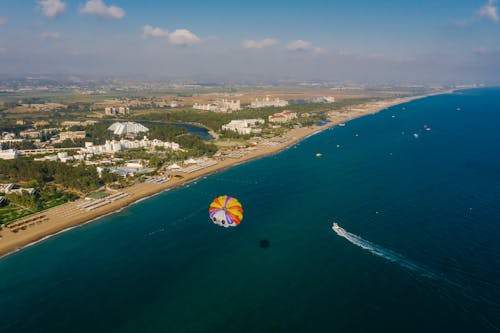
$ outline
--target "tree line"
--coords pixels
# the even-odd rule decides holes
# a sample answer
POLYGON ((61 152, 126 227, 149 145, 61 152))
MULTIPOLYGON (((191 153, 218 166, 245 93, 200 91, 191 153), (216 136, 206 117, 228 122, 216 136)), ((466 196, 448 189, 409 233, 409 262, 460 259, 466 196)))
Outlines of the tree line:
POLYGON ((95 167, 79 164, 74 166, 54 161, 36 161, 26 158, 20 158, 13 160, 0 160, 0 181, 4 183, 12 183, 22 181, 26 182, 34 180, 42 187, 47 183, 52 182, 56 183, 68 189, 72 189, 86 193, 96 189, 103 185, 107 181, 112 181, 115 177, 99 178, 95 167))

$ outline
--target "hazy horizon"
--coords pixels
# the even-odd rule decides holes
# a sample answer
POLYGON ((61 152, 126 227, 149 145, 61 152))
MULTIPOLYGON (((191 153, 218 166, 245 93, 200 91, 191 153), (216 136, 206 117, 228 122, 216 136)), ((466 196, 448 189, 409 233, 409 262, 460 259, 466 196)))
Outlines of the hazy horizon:
POLYGON ((276 0, 266 2, 258 0, 251 3, 230 3, 218 0, 208 3, 194 0, 171 4, 155 1, 140 4, 130 0, 24 0, 0 4, 0 73, 12 75, 32 73, 101 76, 142 76, 154 78, 211 80, 216 82, 234 80, 265 81, 288 80, 318 80, 364 82, 475 83, 498 84, 500 71, 500 30, 497 1, 493 0, 472 1, 465 3, 446 0, 438 3, 428 1, 416 2, 381 1, 374 3, 365 0, 332 4, 319 0, 313 0, 307 3, 294 3, 276 0))

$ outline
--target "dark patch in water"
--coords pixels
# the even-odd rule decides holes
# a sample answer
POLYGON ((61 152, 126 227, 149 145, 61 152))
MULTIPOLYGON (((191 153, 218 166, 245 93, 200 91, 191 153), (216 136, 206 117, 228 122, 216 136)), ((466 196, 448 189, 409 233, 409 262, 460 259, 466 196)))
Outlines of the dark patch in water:
POLYGON ((259 245, 262 248, 266 249, 270 247, 270 243, 269 240, 263 239, 265 240, 260 240, 259 245))

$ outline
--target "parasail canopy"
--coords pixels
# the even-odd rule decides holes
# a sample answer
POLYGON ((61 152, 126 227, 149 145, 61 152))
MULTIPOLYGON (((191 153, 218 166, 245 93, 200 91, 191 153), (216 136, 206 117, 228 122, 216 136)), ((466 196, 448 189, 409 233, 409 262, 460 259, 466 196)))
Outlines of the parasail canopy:
POLYGON ((209 215, 212 221, 216 224, 220 226, 227 227, 234 227, 240 224, 240 223, 243 218, 243 209, 241 203, 235 198, 227 195, 223 195, 214 199, 209 208, 209 215))

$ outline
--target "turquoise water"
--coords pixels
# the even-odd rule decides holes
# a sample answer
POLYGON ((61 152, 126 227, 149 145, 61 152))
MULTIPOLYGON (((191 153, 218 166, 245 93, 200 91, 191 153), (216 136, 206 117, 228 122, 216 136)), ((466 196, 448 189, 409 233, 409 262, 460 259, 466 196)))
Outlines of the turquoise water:
POLYGON ((116 214, 71 230, 0 260, 0 332, 397 332, 496 332, 500 326, 500 148, 500 89, 482 89, 432 97, 395 107, 320 133, 279 154, 244 164, 141 202, 116 214), (207 211, 210 201, 218 194, 232 194, 241 201, 245 209, 245 217, 240 227, 226 229, 215 226, 208 220, 207 211), (333 220, 350 233, 358 245, 336 234, 331 228, 333 220), (260 247, 262 240, 269 241, 269 248, 260 247), (424 124, 433 130, 425 132, 424 124))

